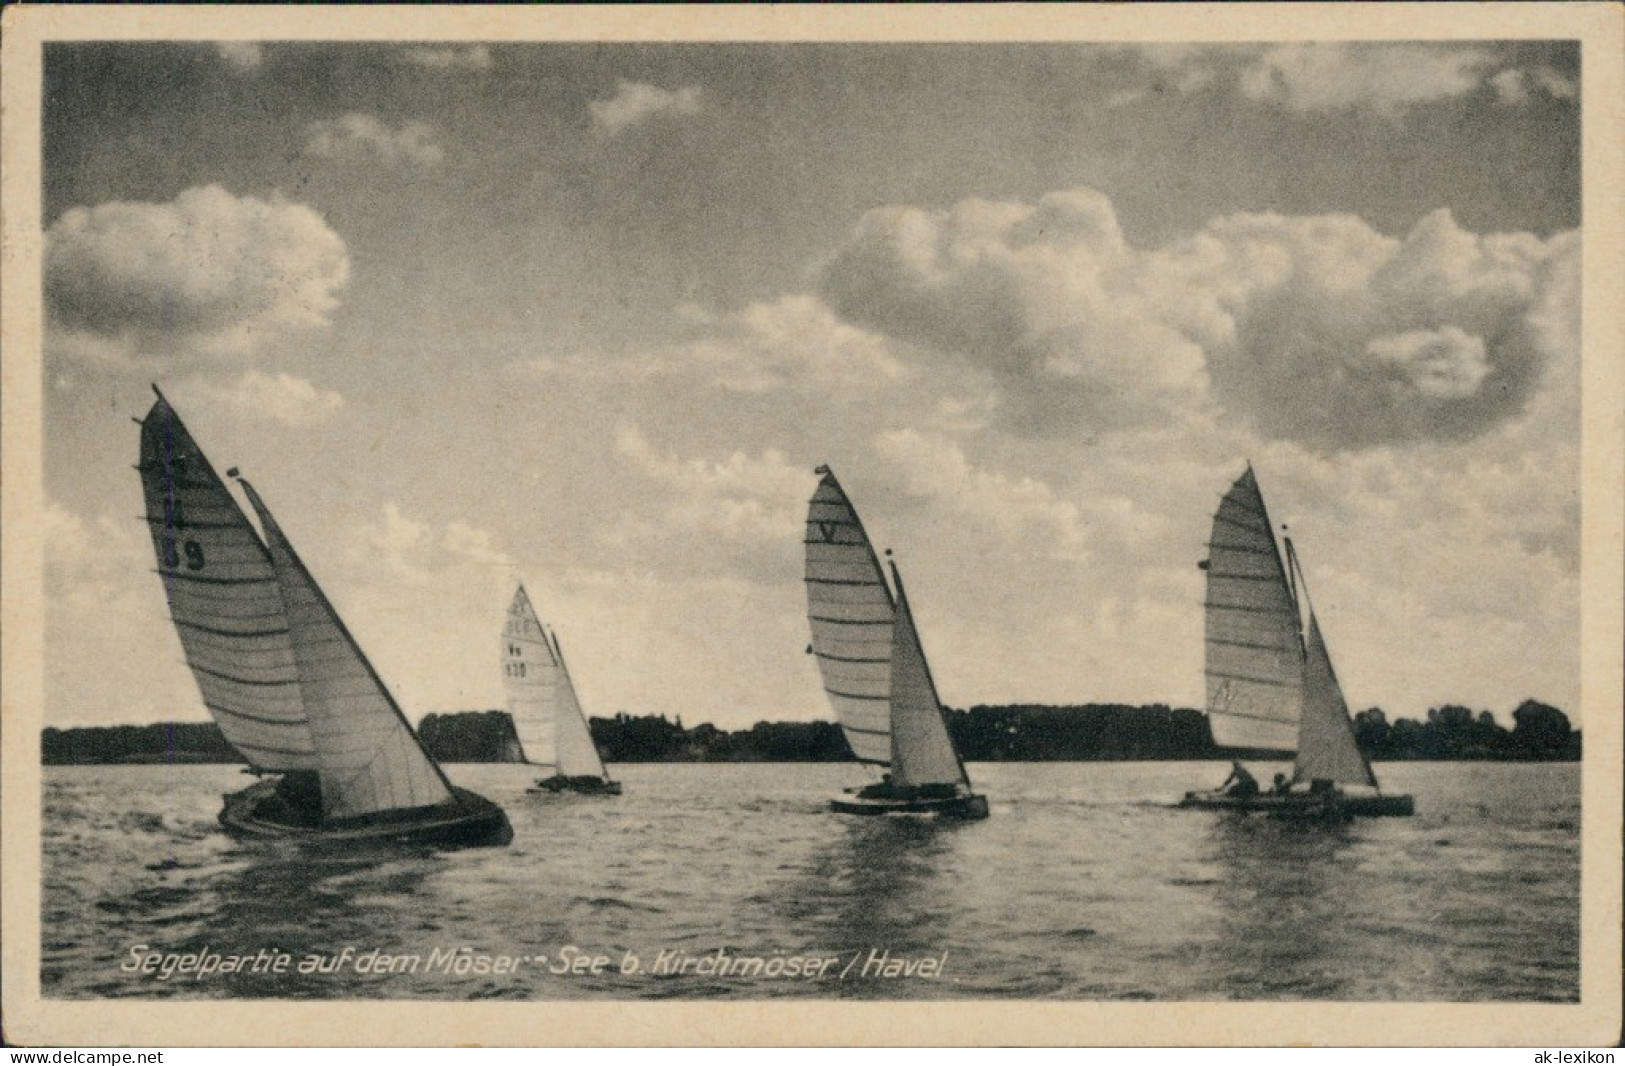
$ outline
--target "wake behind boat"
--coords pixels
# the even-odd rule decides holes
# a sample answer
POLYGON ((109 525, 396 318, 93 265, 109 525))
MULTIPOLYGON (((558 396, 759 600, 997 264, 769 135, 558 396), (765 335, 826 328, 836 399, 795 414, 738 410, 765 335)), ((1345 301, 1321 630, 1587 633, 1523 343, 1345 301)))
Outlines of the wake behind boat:
POLYGON ((1279 548, 1251 465, 1225 495, 1213 519, 1208 558, 1200 564, 1208 576, 1205 609, 1205 661, 1207 712, 1215 743, 1224 748, 1296 751, 1292 777, 1279 776, 1273 787, 1264 790, 1238 760, 1229 779, 1217 790, 1187 792, 1179 806, 1221 810, 1260 811, 1288 818, 1413 815, 1412 796, 1382 794, 1368 760, 1356 743, 1348 710, 1308 595, 1307 584, 1290 538, 1284 538, 1285 554, 1279 548))
POLYGON ((805 540, 810 646, 847 742, 859 761, 886 768, 882 781, 831 800, 832 810, 852 815, 934 814, 963 819, 983 819, 990 813, 986 797, 975 793, 948 730, 898 571, 892 563, 895 598, 853 506, 828 468, 820 466, 822 478, 810 502, 805 540))
POLYGON ((542 624, 521 583, 510 604, 502 633, 502 652, 504 683, 522 762, 553 766, 555 774, 538 780, 530 791, 563 792, 621 795, 621 784, 611 779, 592 737, 555 633, 542 624))
POLYGON ((226 797, 219 819, 226 828, 243 835, 345 843, 367 842, 470 846, 507 844, 513 834, 503 810, 482 797, 453 785, 426 752, 403 714, 252 486, 237 478, 260 521, 263 539, 156 386, 157 400, 141 424, 140 462, 147 517, 172 618, 205 707, 253 772, 281 775, 226 797))

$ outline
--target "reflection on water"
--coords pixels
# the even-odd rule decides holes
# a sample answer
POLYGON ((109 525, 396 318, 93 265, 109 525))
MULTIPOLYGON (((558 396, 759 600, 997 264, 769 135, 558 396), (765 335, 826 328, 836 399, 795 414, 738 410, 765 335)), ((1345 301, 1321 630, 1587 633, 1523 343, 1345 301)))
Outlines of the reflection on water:
POLYGON ((955 901, 959 896, 954 867, 954 844, 959 833, 976 831, 976 824, 940 819, 835 816, 841 829, 811 854, 803 873, 779 907, 784 920, 811 949, 861 956, 859 964, 837 990, 841 996, 893 996, 888 980, 864 977, 862 966, 873 950, 909 960, 940 952, 955 939, 955 901))
POLYGON ((1212 859, 1223 872, 1212 890, 1220 915, 1211 951, 1224 993, 1240 998, 1338 999, 1343 989, 1326 968, 1314 965, 1316 959, 1335 959, 1344 951, 1342 923, 1337 904, 1341 894, 1332 887, 1345 868, 1352 837, 1351 825, 1283 820, 1225 813, 1213 820, 1210 841, 1212 859))
POLYGON ((855 766, 624 766, 622 798, 529 796, 523 767, 456 766, 451 776, 505 806, 516 833, 510 848, 361 852, 234 840, 216 825, 221 791, 240 786, 240 774, 218 767, 78 767, 46 769, 41 983, 47 997, 470 998, 1013 998, 1214 1000, 1573 1001, 1578 995, 1579 919, 1578 770, 1570 765, 1392 765, 1383 770, 1393 789, 1417 794, 1417 817, 1319 825, 1173 808, 1180 793, 1216 772, 1212 764, 1100 764, 976 765, 972 776, 992 800, 992 817, 979 823, 834 815, 826 800, 857 775, 855 766), (164 981, 120 970, 138 944, 162 952, 423 953, 465 950, 555 960, 567 947, 612 961, 597 973, 562 974, 529 962, 511 974, 253 973, 164 981), (844 962, 869 952, 944 959, 941 977, 780 979, 653 972, 661 953, 771 957, 835 952, 844 962), (644 963, 636 973, 619 970, 629 953, 644 963))

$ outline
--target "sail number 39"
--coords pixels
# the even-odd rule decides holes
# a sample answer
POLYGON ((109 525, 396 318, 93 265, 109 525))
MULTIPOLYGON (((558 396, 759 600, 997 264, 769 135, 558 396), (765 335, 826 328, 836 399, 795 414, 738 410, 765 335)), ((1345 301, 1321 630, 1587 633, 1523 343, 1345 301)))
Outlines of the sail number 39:
POLYGON ((205 565, 205 555, 201 546, 196 540, 185 540, 178 550, 175 540, 171 538, 164 538, 164 563, 167 569, 179 569, 181 555, 184 554, 187 568, 194 571, 202 570, 205 565))

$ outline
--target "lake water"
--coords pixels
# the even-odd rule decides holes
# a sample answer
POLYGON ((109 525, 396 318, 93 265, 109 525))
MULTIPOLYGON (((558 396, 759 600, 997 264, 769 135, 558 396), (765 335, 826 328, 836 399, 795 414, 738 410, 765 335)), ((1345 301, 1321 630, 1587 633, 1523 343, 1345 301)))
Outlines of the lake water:
POLYGON ((1329 826, 1170 808, 1186 788, 1215 786, 1229 769, 1218 763, 972 764, 971 776, 992 801, 992 818, 978 823, 839 817, 824 807, 830 794, 869 778, 857 765, 632 765, 613 768, 627 790, 621 798, 526 795, 533 774, 520 765, 451 765, 451 779, 506 806, 516 835, 509 848, 348 853, 232 839, 216 826, 221 793, 250 783, 234 766, 61 767, 45 769, 42 979, 46 997, 509 998, 1056 998, 1090 1000, 1576 1001, 1579 981, 1579 766, 1568 764, 1388 764, 1377 767, 1386 791, 1414 793, 1418 815, 1329 826), (208 975, 139 971, 147 952, 219 958, 208 975), (396 956, 406 972, 377 973, 373 952, 396 956), (587 973, 555 973, 582 953, 587 973), (714 960, 677 973, 684 955, 714 960))

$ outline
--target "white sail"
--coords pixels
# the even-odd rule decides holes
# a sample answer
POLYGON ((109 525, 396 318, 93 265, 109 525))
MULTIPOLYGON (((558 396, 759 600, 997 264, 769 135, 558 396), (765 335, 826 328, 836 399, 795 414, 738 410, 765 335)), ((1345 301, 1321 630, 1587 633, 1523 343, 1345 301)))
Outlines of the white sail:
POLYGON ((400 710, 251 485, 240 482, 260 520, 284 604, 315 749, 326 817, 336 819, 351 818, 391 810, 424 807, 452 802, 453 793, 441 770, 427 755, 400 710))
POLYGON ((902 582, 894 564, 893 573, 898 595, 892 641, 890 714, 892 730, 892 776, 895 783, 904 786, 955 783, 970 784, 946 727, 941 705, 917 633, 902 582))
POLYGON ((891 703, 894 608, 892 595, 858 516, 832 473, 821 467, 822 478, 810 501, 805 536, 805 575, 812 646, 825 688, 851 750, 859 760, 885 765, 892 760, 891 703))
POLYGON ((557 772, 568 777, 596 776, 607 780, 608 775, 590 732, 590 727, 579 701, 556 635, 550 632, 553 643, 554 656, 559 664, 560 712, 556 722, 555 736, 556 740, 557 772))
POLYGON ((541 623, 523 586, 519 586, 510 605, 503 631, 503 671, 509 706, 526 762, 552 766, 563 776, 594 776, 607 779, 607 773, 595 745, 556 639, 541 623))
POLYGON ((1306 638, 1303 709, 1294 774, 1296 780, 1329 780, 1340 783, 1377 786, 1376 780, 1370 766, 1355 739, 1346 703, 1336 677, 1316 618, 1311 609, 1306 638))
POLYGON ((204 705, 220 727, 226 740, 254 767, 270 771, 313 769, 317 764, 287 620, 277 579, 268 552, 248 519, 161 393, 142 423, 139 463, 149 528, 172 617, 189 667, 198 685, 204 705))
POLYGON ((1299 612, 1253 471, 1249 467, 1225 495, 1213 520, 1209 549, 1205 611, 1205 665, 1208 715, 1215 743, 1225 747, 1295 750, 1303 693, 1303 656, 1299 612))
POLYGON ((523 761, 540 765, 553 765, 556 760, 554 722, 558 714, 559 687, 557 683, 558 667, 553 650, 533 609, 524 588, 520 586, 509 606, 502 634, 502 668, 509 709, 522 751, 523 761))

